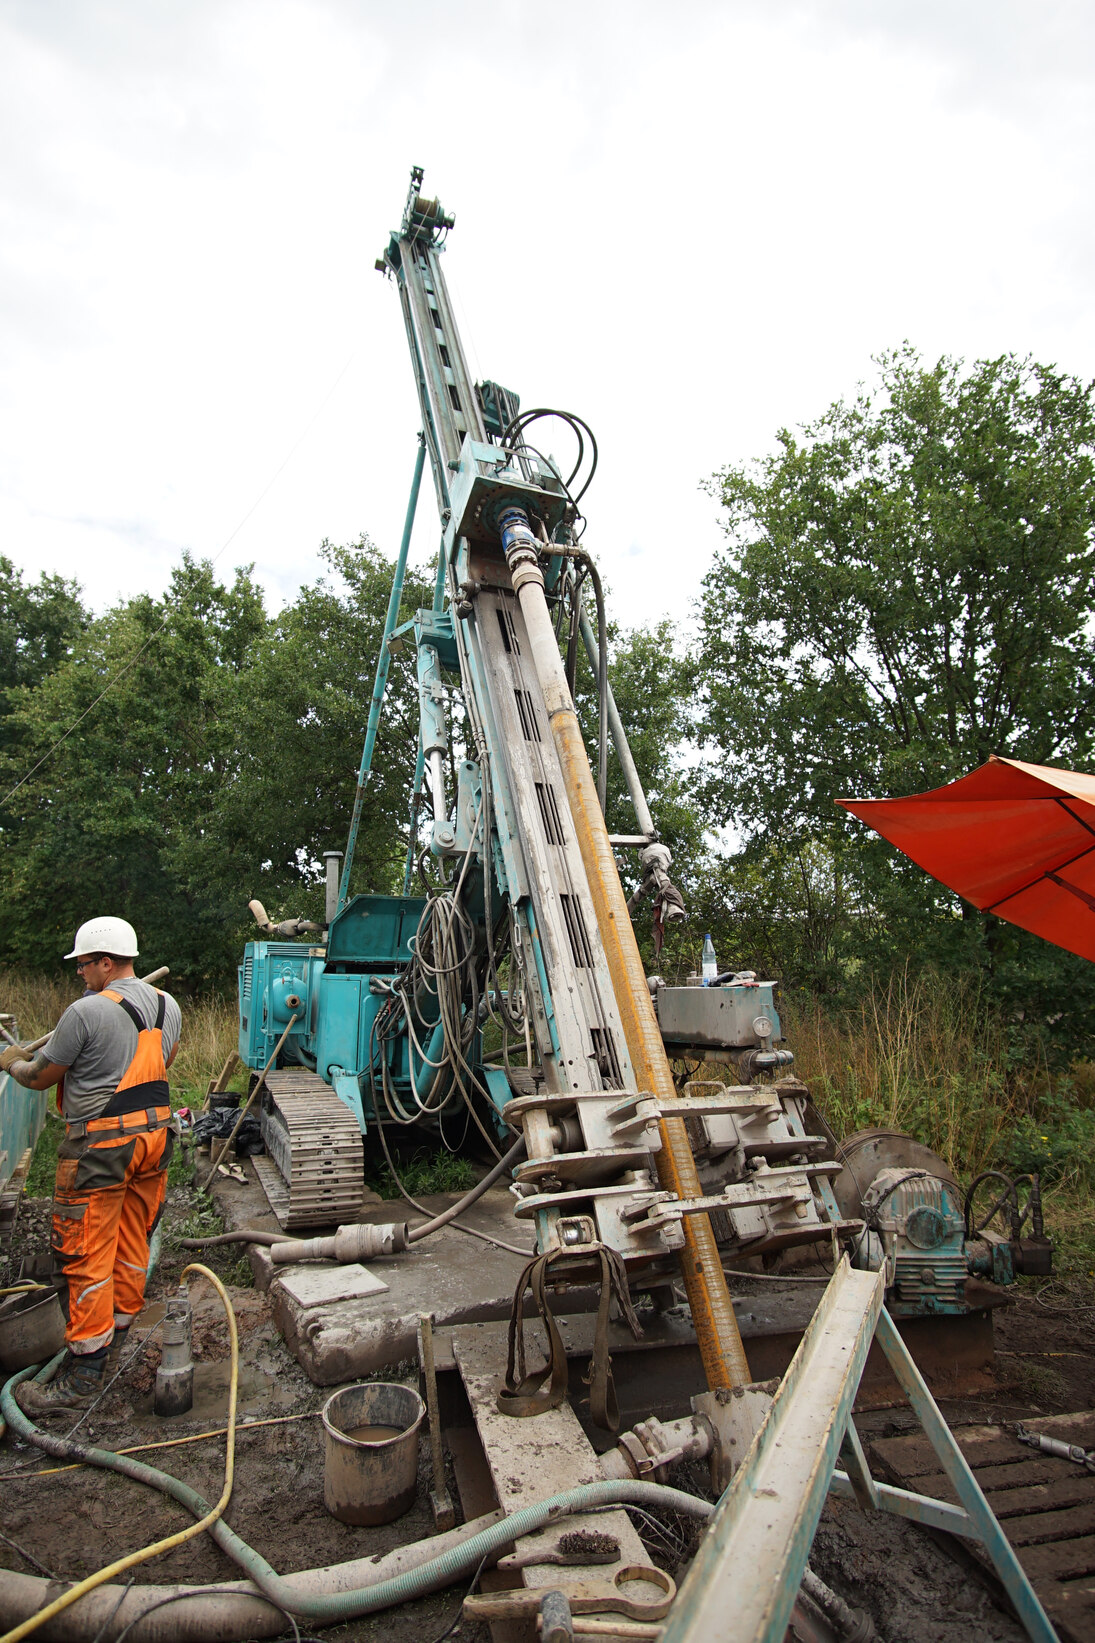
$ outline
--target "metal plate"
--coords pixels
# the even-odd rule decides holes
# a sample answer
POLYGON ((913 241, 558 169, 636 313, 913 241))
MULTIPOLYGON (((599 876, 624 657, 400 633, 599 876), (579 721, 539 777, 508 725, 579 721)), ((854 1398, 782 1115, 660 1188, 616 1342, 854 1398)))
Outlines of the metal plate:
POLYGON ((854 1133, 837 1146, 836 1156, 845 1166, 833 1182, 833 1191, 842 1214, 849 1219, 862 1216, 862 1195, 882 1168, 923 1169, 958 1188, 952 1171, 940 1156, 906 1134, 892 1129, 868 1128, 854 1133))

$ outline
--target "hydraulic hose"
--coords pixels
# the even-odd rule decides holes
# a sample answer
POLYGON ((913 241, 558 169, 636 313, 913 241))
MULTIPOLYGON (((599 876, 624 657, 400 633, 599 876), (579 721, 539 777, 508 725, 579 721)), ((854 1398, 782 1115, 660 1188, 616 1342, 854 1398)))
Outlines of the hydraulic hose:
MULTIPOLYGON (((171 1496, 202 1521, 182 1533, 187 1537, 207 1526, 214 1541, 236 1562, 261 1593, 281 1609, 319 1623, 335 1623, 370 1614, 424 1596, 451 1583, 478 1567, 480 1562, 517 1539, 536 1532, 561 1517, 600 1507, 631 1504, 663 1508, 707 1520, 715 1510, 711 1503, 671 1487, 633 1479, 596 1482, 565 1491, 491 1523, 470 1538, 449 1545, 442 1553, 396 1575, 342 1592, 313 1593, 301 1589, 296 1576, 281 1577, 264 1558, 239 1537, 195 1490, 173 1477, 137 1460, 43 1433, 18 1409, 12 1388, 35 1371, 30 1368, 11 1378, 0 1392, 0 1406, 13 1429, 22 1437, 59 1457, 81 1459, 133 1478, 171 1496)), ((45 1609, 0 1639, 0 1643, 14 1643, 47 1618, 45 1609)), ((69 1604, 90 1588, 85 1581, 64 1595, 69 1604)), ((102 1578, 137 1559, 132 1557, 99 1574, 102 1578)), ((253 1629, 239 1631, 238 1637, 253 1635, 253 1629)), ((144 1588, 154 1599, 163 1594, 144 1588)), ((58 1613, 57 1606, 49 1605, 48 1614, 58 1613)), ((424 1548, 432 1551, 434 1542, 425 1542, 424 1548)))
POLYGON ((521 1135, 483 1178, 453 1205, 424 1223, 409 1230, 407 1236, 408 1244, 418 1242, 453 1221, 480 1198, 505 1174, 519 1162, 526 1150, 525 1136, 521 1135))
POLYGON ((285 1233, 243 1228, 237 1231, 232 1231, 201 1238, 185 1238, 179 1240, 180 1247, 190 1249, 206 1249, 229 1244, 238 1243, 269 1245, 290 1241, 285 1233))
MULTIPOLYGON (((477 1201, 521 1160, 526 1148, 525 1137, 521 1135, 479 1182, 448 1208, 419 1225, 408 1230, 407 1245, 418 1242, 454 1221, 477 1201)), ((296 1241, 280 1233, 276 1234, 257 1229, 243 1229, 200 1239, 184 1239, 179 1241, 184 1248, 208 1248, 229 1243, 242 1242, 273 1246, 291 1244, 296 1241)), ((409 1203, 421 1213, 426 1213, 425 1209, 407 1194, 409 1203)), ((502 1245, 521 1254, 532 1253, 512 1246, 502 1245)), ((470 1232, 474 1229, 461 1228, 470 1232)))
MULTIPOLYGON (((230 1375, 224 1484, 220 1500, 212 1507, 195 1496, 203 1508, 199 1520, 188 1527, 115 1561, 75 1584, 49 1604, 0 1638, 0 1643, 16 1643, 86 1594, 115 1576, 162 1553, 169 1551, 195 1537, 220 1519, 231 1497, 234 1471, 234 1448, 238 1379, 238 1336, 234 1312, 227 1293, 218 1277, 209 1269, 197 1263, 192 1263, 183 1270, 182 1277, 194 1271, 207 1278, 215 1287, 225 1308, 230 1338, 230 1375)), ((19 1430, 6 1403, 4 1412, 10 1423, 19 1430)), ((88 1450, 89 1459, 96 1452, 88 1450)), ((8 1392, 12 1382, 3 1391, 8 1392)))

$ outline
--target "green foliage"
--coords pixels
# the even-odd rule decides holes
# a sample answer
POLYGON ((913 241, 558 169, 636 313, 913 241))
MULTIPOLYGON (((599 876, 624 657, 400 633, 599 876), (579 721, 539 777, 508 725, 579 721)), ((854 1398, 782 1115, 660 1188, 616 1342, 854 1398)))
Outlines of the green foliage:
POLYGON ((37 685, 70 653, 73 642, 89 620, 77 584, 43 573, 36 584, 27 584, 22 573, 5 557, 0 555, 0 748, 7 749, 16 738, 9 716, 19 699, 19 692, 37 685))
MULTIPOLYGON (((217 806, 208 834, 193 842, 188 876, 196 882, 212 874, 233 887, 236 898, 258 896, 269 907, 320 918, 323 910, 323 849, 344 848, 353 805, 356 767, 361 753, 392 578, 392 566, 365 537, 351 547, 322 546, 333 576, 301 590, 297 600, 268 625, 254 643, 233 729, 238 751, 234 778, 217 806)), ((418 709, 412 645, 392 657, 386 696, 356 852, 352 889, 396 890, 405 854, 409 792, 417 745, 418 709)), ((432 600, 432 588, 408 575, 400 621, 432 600)))
POLYGON ((172 1250, 180 1249, 181 1239, 198 1239, 212 1237, 224 1231, 224 1224, 211 1196, 201 1191, 195 1191, 192 1196, 191 1207, 186 1215, 165 1224, 165 1245, 172 1250))
POLYGON ((964 904, 837 807, 840 796, 901 795, 949 782, 995 754, 1083 767, 1095 754, 1095 672, 1087 639, 1095 606, 1095 388, 1045 366, 1007 356, 965 367, 948 358, 927 369, 907 346, 882 358, 878 387, 836 404, 800 435, 782 429, 774 452, 749 467, 725 469, 712 486, 725 507, 728 543, 705 579, 700 602, 698 735, 705 754, 699 800, 714 826, 734 826, 744 835, 745 851, 717 875, 728 906, 728 941, 797 982, 849 999, 869 974, 885 976, 910 953, 958 974, 982 975, 991 1001, 1043 1051, 1062 1058, 1095 1040, 1095 977, 1090 966, 964 904))
POLYGON ((432 1153, 418 1152, 400 1170, 405 1189, 413 1195, 452 1192, 462 1193, 470 1189, 479 1177, 469 1160, 444 1149, 432 1153))
POLYGON ((704 695, 700 733, 712 752, 705 786, 724 816, 753 831, 835 824, 834 799, 866 788, 892 796, 949 781, 996 753, 1042 762, 1084 762, 1095 749, 1095 668, 1086 639, 1095 589, 1091 531, 1095 508, 1095 387, 1013 356, 978 362, 964 375, 960 362, 944 359, 928 370, 908 347, 882 358, 880 389, 834 405, 799 438, 782 429, 777 451, 748 469, 726 469, 717 479, 730 544, 704 580, 701 604, 704 695))
POLYGON ((24 1189, 28 1198, 53 1197, 59 1144, 65 1133, 61 1122, 48 1117, 35 1146, 24 1189))
POLYGON ((244 571, 229 588, 216 583, 211 568, 184 558, 163 601, 140 598, 116 606, 84 629, 67 657, 23 701, 13 717, 24 738, 18 764, 8 762, 3 775, 23 775, 27 758, 42 758, 79 719, 78 733, 67 736, 9 801, 3 825, 15 835, 5 858, 10 913, 1 940, 5 959, 53 969, 79 921, 105 905, 130 917, 150 954, 193 983, 224 972, 240 920, 232 903, 217 886, 190 882, 185 868, 194 837, 201 836, 233 772, 236 754, 233 726, 248 648, 265 624, 261 595, 244 571), (109 695, 98 706, 94 701, 113 678, 109 695))
MULTIPOLYGON (((464 1193, 475 1184, 479 1175, 469 1160, 442 1147, 431 1151, 418 1150, 405 1160, 395 1159, 404 1189, 412 1196, 440 1193, 464 1193)), ((382 1197, 392 1197, 396 1190, 384 1158, 378 1152, 372 1160, 372 1169, 367 1168, 367 1184, 382 1197)))
POLYGON ((1076 1106, 1061 1093, 1055 1091, 1040 1103, 1037 1115, 1023 1115, 1002 1152, 1003 1167, 1013 1174, 1039 1173, 1044 1183, 1051 1184, 1067 1179, 1074 1185, 1095 1187, 1095 1111, 1076 1106))
MULTIPOLYGON (((296 912, 323 917, 323 850, 345 842, 393 568, 364 538, 352 547, 323 546, 332 576, 302 590, 293 605, 271 620, 248 570, 221 585, 209 566, 184 557, 163 600, 127 599, 49 647, 34 625, 40 605, 10 602, 26 629, 14 653, 30 656, 36 636, 51 669, 13 691, 7 745, 0 739, 0 782, 23 782, 0 815, 8 918, 0 938, 0 962, 53 970, 77 923, 105 906, 131 919, 150 958, 170 965, 175 984, 194 989, 230 978, 250 923, 245 903, 257 894, 277 918, 296 912)), ((417 729, 413 668, 406 657, 392 665, 389 692, 359 839, 355 886, 392 888, 402 844, 417 729)), ((50 586, 49 612, 59 633, 68 591, 50 586)), ((411 578, 404 616, 429 593, 411 578)))

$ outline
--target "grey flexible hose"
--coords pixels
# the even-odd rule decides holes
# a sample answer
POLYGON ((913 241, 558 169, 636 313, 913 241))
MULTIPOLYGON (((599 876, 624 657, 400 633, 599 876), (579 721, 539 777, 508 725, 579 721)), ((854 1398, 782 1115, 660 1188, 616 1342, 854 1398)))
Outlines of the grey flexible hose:
POLYGON ((417 1242, 451 1222, 473 1204, 521 1159, 526 1147, 525 1138, 522 1134, 484 1177, 455 1204, 419 1226, 408 1229, 408 1244, 417 1242))

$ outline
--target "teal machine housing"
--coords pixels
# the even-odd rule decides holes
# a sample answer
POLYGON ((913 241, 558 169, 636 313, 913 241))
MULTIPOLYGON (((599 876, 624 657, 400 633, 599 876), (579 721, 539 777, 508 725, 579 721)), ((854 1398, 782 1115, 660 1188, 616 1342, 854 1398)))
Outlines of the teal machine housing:
MULTIPOLYGON (((240 1059, 257 1074, 267 1064, 283 1034, 296 1016, 278 1056, 279 1065, 299 1065, 323 1078, 357 1118, 363 1134, 378 1118, 373 1099, 384 1066, 390 1086, 409 1102, 432 1080, 431 1053, 439 1027, 437 1000, 420 996, 415 1001, 419 1048, 406 1033, 379 1043, 373 1028, 413 953, 413 943, 426 903, 426 897, 357 894, 336 914, 328 928, 326 946, 305 946, 298 942, 254 941, 247 943, 238 973, 240 1059)), ((476 1058, 480 1047, 478 1034, 471 1050, 476 1058)))

